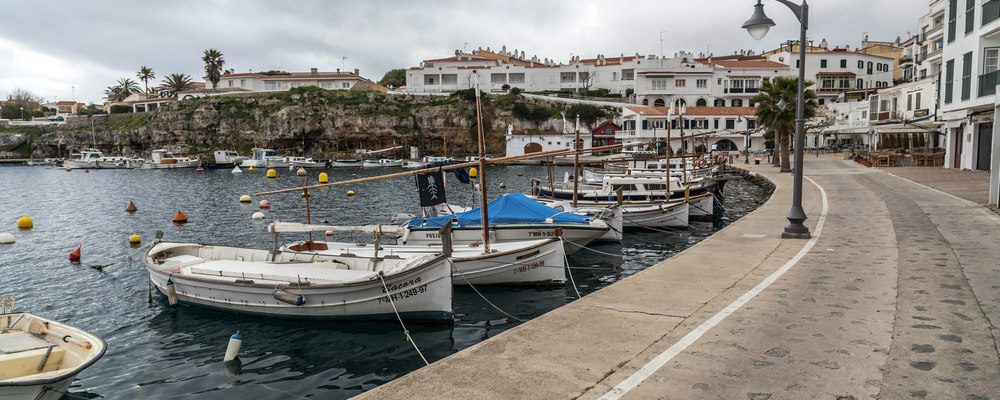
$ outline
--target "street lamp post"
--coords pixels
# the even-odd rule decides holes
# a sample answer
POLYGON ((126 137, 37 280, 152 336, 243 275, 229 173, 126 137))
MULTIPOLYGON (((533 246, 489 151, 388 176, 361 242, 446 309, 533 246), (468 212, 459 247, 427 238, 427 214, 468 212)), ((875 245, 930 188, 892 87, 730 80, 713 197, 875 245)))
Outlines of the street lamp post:
POLYGON ((21 117, 22 122, 24 119, 24 107, 20 107, 21 117))
MULTIPOLYGON (((805 144, 805 121, 804 117, 806 53, 806 34, 808 27, 808 5, 806 0, 802 0, 801 5, 797 5, 787 0, 775 0, 787 6, 795 15, 800 23, 799 62, 798 93, 797 93, 793 190, 792 204, 787 217, 789 224, 783 229, 782 238, 807 238, 811 236, 808 228, 803 224, 807 217, 802 206, 803 158, 803 151, 805 144)), ((761 0, 758 0, 752 17, 744 23, 743 27, 754 39, 759 40, 765 36, 771 27, 775 26, 775 22, 765 14, 761 0)))

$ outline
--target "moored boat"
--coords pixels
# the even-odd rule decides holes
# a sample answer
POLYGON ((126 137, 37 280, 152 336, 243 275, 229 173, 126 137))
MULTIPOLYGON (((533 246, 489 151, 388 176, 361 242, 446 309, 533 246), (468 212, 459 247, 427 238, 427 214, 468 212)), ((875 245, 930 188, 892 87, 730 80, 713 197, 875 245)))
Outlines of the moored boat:
POLYGON ((380 159, 376 160, 366 160, 362 162, 363 167, 367 168, 390 167, 401 167, 403 164, 403 160, 399 159, 398 160, 386 159, 380 159))
POLYGON ((286 157, 286 159, 290 164, 291 167, 298 168, 325 168, 328 164, 324 161, 318 161, 311 158, 294 156, 286 157))
POLYGON ((229 169, 240 166, 244 160, 248 160, 248 157, 240 156, 237 152, 229 150, 217 150, 213 152, 213 162, 203 162, 202 166, 208 169, 222 169, 224 168, 229 169))
POLYGON ((132 168, 143 160, 137 158, 117 157, 110 157, 104 156, 99 150, 87 148, 82 150, 78 153, 71 154, 71 157, 75 156, 75 158, 66 159, 62 164, 68 168, 107 169, 123 169, 132 168))
POLYGON ((163 149, 151 150, 151 158, 148 160, 144 160, 135 167, 139 169, 168 169, 191 168, 196 168, 202 164, 198 158, 180 157, 174 155, 171 151, 163 149))
POLYGON ((332 168, 357 168, 362 167, 363 163, 361 159, 337 159, 332 162, 332 168))

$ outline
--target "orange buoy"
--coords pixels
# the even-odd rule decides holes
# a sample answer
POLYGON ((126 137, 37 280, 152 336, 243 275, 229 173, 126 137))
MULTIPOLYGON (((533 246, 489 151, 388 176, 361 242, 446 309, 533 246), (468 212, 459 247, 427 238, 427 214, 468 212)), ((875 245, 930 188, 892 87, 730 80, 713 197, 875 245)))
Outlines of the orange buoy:
POLYGON ((172 221, 179 224, 186 223, 188 222, 188 217, 183 212, 178 210, 176 214, 173 216, 172 221))
POLYGON ((79 246, 78 246, 73 250, 69 253, 68 257, 69 261, 74 262, 79 262, 81 258, 82 246, 83 245, 79 246))
POLYGON ((130 200, 127 205, 126 209, 124 210, 128 213, 133 213, 137 211, 137 208, 131 200, 130 200))

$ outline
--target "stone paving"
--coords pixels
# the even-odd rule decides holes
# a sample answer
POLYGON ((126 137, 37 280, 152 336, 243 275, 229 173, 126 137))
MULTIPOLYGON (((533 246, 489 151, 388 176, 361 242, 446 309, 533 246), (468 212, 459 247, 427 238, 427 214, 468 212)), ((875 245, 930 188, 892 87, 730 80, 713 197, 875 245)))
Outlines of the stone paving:
MULTIPOLYGON (((688 250, 645 271, 367 393, 362 398, 489 398, 591 399, 603 397, 626 379, 645 378, 631 391, 614 394, 628 399, 691 398, 746 399, 1000 399, 1000 353, 997 349, 1000 321, 1000 218, 974 203, 926 188, 882 170, 861 167, 852 162, 827 158, 807 158, 806 175, 825 189, 829 204, 823 229, 809 252, 764 290, 689 343, 684 338, 780 268, 801 250, 807 241, 779 239, 790 194, 790 177, 765 166, 751 167, 777 185, 773 198, 758 210, 688 250), (677 343, 686 344, 674 357, 646 376, 642 368, 677 343)), ((822 209, 818 187, 806 182, 803 203, 814 233, 822 209)))
POLYGON ((988 204, 990 172, 949 169, 938 167, 901 167, 899 168, 884 168, 886 172, 963 198, 979 204, 988 204))

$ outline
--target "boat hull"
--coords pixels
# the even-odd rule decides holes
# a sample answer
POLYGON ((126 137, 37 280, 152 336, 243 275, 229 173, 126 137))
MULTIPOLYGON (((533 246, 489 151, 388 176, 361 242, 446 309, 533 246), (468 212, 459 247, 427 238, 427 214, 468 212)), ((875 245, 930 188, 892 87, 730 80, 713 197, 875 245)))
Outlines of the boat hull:
POLYGON ((296 168, 305 168, 309 169, 320 168, 326 168, 326 162, 312 161, 293 161, 290 165, 296 168))
MULTIPOLYGON (((609 229, 606 224, 599 225, 565 225, 543 224, 515 224, 495 226, 490 227, 490 239, 491 243, 515 242, 533 240, 543 238, 554 238, 559 237, 555 229, 561 229, 564 242, 564 248, 567 255, 572 254, 581 248, 605 235, 609 229)), ((399 244, 425 246, 440 245, 442 240, 437 228, 411 228, 399 240, 399 244)), ((482 227, 469 226, 471 227, 452 227, 453 242, 456 246, 473 244, 482 241, 482 227)))
MULTIPOLYGON (((78 374, 98 361, 105 353, 107 345, 101 338, 80 329, 30 314, 24 313, 0 314, 0 326, 12 328, 3 331, 0 335, 28 335, 28 344, 32 341, 40 342, 41 346, 31 344, 27 347, 8 354, 0 353, 0 362, 6 363, 4 367, 9 369, 0 370, 0 399, 36 400, 41 399, 57 400, 62 398, 78 374), (23 366, 30 366, 30 373, 24 374, 23 366), (50 354, 43 350, 48 346, 50 354)), ((17 339, 21 343, 25 343, 25 339, 17 339)), ((6 340, 0 336, 0 341, 6 340)))
POLYGON ((139 164, 138 169, 172 169, 195 168, 199 167, 201 164, 200 160, 196 159, 194 160, 185 161, 181 161, 174 163, 166 163, 146 162, 139 164))
POLYGON ((714 206, 715 202, 713 194, 709 192, 689 197, 688 201, 690 205, 689 214, 692 218, 712 218, 714 215, 714 206))
POLYGON ((76 373, 59 381, 49 384, 43 384, 24 386, 3 386, 0 382, 0 399, 9 400, 58 400, 63 398, 63 394, 69 389, 76 375, 76 373))
POLYGON ((74 169, 127 169, 132 168, 132 162, 126 160, 104 161, 89 161, 67 160, 62 164, 66 167, 74 169))
POLYGON ((654 228, 688 228, 689 203, 679 202, 681 203, 665 203, 646 205, 627 205, 623 206, 623 215, 624 227, 629 229, 654 228))
POLYGON ((357 168, 362 167, 363 163, 359 161, 355 162, 355 161, 336 160, 331 164, 333 168, 357 168))

